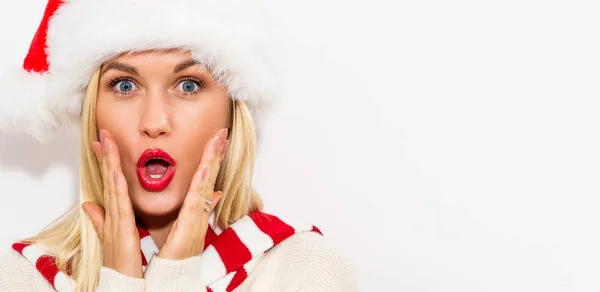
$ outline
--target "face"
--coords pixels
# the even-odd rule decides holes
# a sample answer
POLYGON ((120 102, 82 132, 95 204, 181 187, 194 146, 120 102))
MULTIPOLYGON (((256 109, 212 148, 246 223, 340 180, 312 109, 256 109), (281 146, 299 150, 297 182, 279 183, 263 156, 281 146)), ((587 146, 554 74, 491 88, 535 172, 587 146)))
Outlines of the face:
POLYGON ((123 173, 127 179, 129 194, 136 212, 154 216, 172 214, 180 208, 192 178, 201 160, 205 144, 222 128, 229 127, 231 102, 225 88, 216 84, 207 69, 193 61, 190 54, 177 51, 152 51, 132 54, 126 54, 107 62, 102 66, 97 98, 96 116, 98 129, 104 129, 110 132, 119 149, 123 173))

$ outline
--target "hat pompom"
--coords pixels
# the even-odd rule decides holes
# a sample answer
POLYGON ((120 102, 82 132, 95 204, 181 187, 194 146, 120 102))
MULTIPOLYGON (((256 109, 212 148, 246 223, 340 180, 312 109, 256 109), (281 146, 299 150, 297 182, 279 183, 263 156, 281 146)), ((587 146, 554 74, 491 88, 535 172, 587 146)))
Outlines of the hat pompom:
POLYGON ((57 130, 61 123, 59 119, 46 104, 46 93, 49 76, 45 73, 41 73, 28 72, 21 68, 12 68, 0 74, 0 131, 11 133, 27 133, 33 136, 43 143, 47 143, 54 137, 57 130))

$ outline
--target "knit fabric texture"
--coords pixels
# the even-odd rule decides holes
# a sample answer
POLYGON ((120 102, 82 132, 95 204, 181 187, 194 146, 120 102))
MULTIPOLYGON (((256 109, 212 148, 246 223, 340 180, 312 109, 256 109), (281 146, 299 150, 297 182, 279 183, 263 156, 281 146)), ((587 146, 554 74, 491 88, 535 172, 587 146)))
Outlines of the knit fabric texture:
MULTIPOLYGON (((266 252, 244 282, 233 291, 239 292, 248 291, 268 292, 273 291, 313 291, 317 292, 326 291, 358 291, 354 269, 345 256, 341 255, 324 237, 314 232, 305 232, 293 235, 266 252)), ((163 292, 186 291, 207 291, 205 286, 195 286, 191 273, 197 270, 202 257, 194 257, 179 261, 170 261, 153 257, 146 270, 143 279, 130 278, 108 268, 101 268, 98 292, 116 291, 139 292, 159 291, 163 292)), ((27 259, 16 251, 12 250, 0 259, 0 292, 30 291, 43 292, 56 291, 50 284, 27 259)))

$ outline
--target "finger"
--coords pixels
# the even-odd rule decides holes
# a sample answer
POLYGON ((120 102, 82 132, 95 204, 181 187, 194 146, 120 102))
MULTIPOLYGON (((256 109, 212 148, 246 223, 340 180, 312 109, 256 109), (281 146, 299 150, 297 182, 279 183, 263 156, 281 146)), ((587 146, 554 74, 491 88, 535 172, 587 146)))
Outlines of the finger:
POLYGON ((213 195, 213 200, 209 202, 207 202, 207 206, 209 207, 211 211, 215 209, 218 203, 223 196, 223 192, 221 191, 215 191, 213 195))
POLYGON ((168 238, 172 237, 175 231, 178 227, 178 225, 179 219, 176 219, 173 224, 171 228, 167 237, 168 238))
POLYGON ((100 163, 100 168, 102 176, 102 180, 103 192, 105 196, 103 198, 104 202, 104 206, 108 204, 108 199, 106 195, 108 191, 108 185, 107 166, 106 162, 105 145, 105 139, 104 130, 100 130, 100 151, 99 157, 101 158, 100 163))
POLYGON ((103 160, 105 172, 105 177, 107 184, 107 188, 104 193, 106 201, 105 202, 106 217, 108 217, 107 222, 110 222, 111 235, 115 236, 119 228, 118 222, 119 215, 118 211, 117 192, 116 194, 115 179, 116 175, 112 166, 113 164, 114 148, 111 142, 111 137, 109 132, 101 129, 103 138, 102 144, 104 153, 103 160))
POLYGON ((106 134, 105 130, 101 129, 99 131, 99 137, 100 141, 96 144, 99 144, 99 154, 100 162, 99 160, 102 180, 102 194, 104 213, 103 211, 104 218, 104 222, 102 232, 102 236, 104 239, 108 231, 113 229, 113 220, 111 220, 110 211, 109 181, 108 167, 107 160, 107 156, 105 143, 106 137, 105 139, 106 134))
POLYGON ((108 145, 110 149, 109 166, 113 169, 119 171, 121 171, 121 164, 119 150, 117 146, 115 141, 109 131, 106 132, 107 141, 107 145, 108 145))
POLYGON ((213 192, 212 200, 208 200, 197 196, 189 196, 200 200, 196 204, 201 208, 189 208, 194 211, 187 212, 180 215, 177 226, 173 226, 172 231, 177 232, 177 228, 178 229, 185 234, 190 235, 196 232, 200 232, 203 236, 209 223, 208 221, 212 212, 222 197, 223 196, 221 191, 217 192, 213 192))
POLYGON ((188 194, 198 193, 199 190, 205 183, 208 173, 208 168, 205 166, 201 164, 198 168, 191 181, 190 186, 188 190, 188 194))
POLYGON ((178 217, 180 221, 185 221, 190 220, 196 216, 203 206, 204 202, 204 196, 199 193, 202 192, 203 185, 205 189, 205 183, 207 175, 207 168, 203 165, 199 165, 197 170, 193 177, 189 188, 184 200, 180 213, 178 217))
POLYGON ((205 166, 208 167, 213 160, 215 156, 217 151, 215 150, 221 147, 219 139, 219 136, 215 136, 209 140, 204 148, 203 154, 202 157, 201 162, 200 164, 205 166))
POLYGON ((221 150, 221 155, 224 157, 229 147, 229 139, 225 140, 224 144, 221 150))
POLYGON ((99 141, 96 141, 92 142, 92 147, 97 159, 98 165, 101 165, 102 161, 102 147, 100 142, 99 141))
POLYGON ((204 209, 206 202, 205 200, 214 200, 213 195, 212 197, 213 189, 210 185, 209 174, 212 163, 215 159, 218 150, 220 151, 223 147, 222 139, 226 138, 227 129, 223 129, 218 132, 217 136, 209 140, 205 146, 203 155, 200 163, 192 179, 185 198, 178 218, 183 221, 182 225, 185 225, 199 216, 200 212, 205 212, 204 209))
POLYGON ((221 166, 224 158, 224 154, 229 144, 229 140, 225 140, 224 143, 222 143, 221 147, 216 147, 215 150, 215 155, 211 163, 209 170, 210 170, 209 181, 209 188, 210 190, 214 190, 220 169, 221 166))
POLYGON ((114 181, 115 160, 118 160, 118 157, 115 158, 115 146, 108 131, 105 131, 104 145, 105 157, 104 155, 107 165, 107 174, 109 189, 111 191, 110 195, 116 195, 116 190, 115 186, 114 181))
MULTIPOLYGON (((205 197, 207 203, 214 203, 213 206, 216 206, 216 204, 220 198, 216 199, 215 194, 221 194, 221 192, 215 192, 216 181, 218 177, 220 170, 221 165, 224 158, 224 154, 227 149, 229 144, 229 140, 224 140, 223 143, 219 143, 215 145, 213 158, 208 169, 208 179, 205 183, 207 183, 206 192, 203 196, 205 197)), ((219 133, 220 139, 226 139, 227 135, 227 129, 224 129, 219 133)), ((209 215, 214 207, 209 206, 205 206, 204 208, 209 215)))
POLYGON ((82 207, 90 218, 97 233, 100 239, 103 240, 104 222, 104 211, 97 203, 89 202, 83 202, 82 207))
POLYGON ((135 216, 130 197, 129 198, 127 183, 124 174, 120 171, 115 171, 115 181, 117 192, 116 200, 118 207, 119 229, 120 235, 126 237, 130 236, 139 237, 136 226, 135 221, 135 216))
POLYGON ((115 195, 117 203, 119 218, 127 219, 133 222, 133 211, 131 201, 128 193, 128 189, 127 182, 122 170, 119 151, 115 141, 110 138, 109 137, 108 141, 110 152, 110 158, 113 174, 113 180, 115 191, 115 195))
POLYGON ((219 154, 224 142, 227 138, 228 129, 225 128, 218 131, 215 136, 208 141, 205 146, 204 149, 201 161, 201 164, 208 166, 213 159, 213 157, 219 154))
MULTIPOLYGON (((103 154, 102 145, 100 141, 93 141, 92 143, 92 147, 96 157, 98 166, 100 171, 100 175, 102 180, 102 187, 103 193, 107 186, 103 164, 103 154)), ((103 206, 107 203, 106 199, 103 194, 103 206)))
POLYGON ((223 150, 225 142, 228 140, 228 128, 224 128, 217 132, 218 141, 219 139, 220 143, 220 147, 219 147, 216 149, 217 155, 221 155, 224 153, 223 150))
POLYGON ((205 148, 200 165, 201 168, 205 168, 206 172, 201 179, 201 181, 198 185, 193 187, 192 190, 196 190, 196 193, 203 197, 208 197, 208 199, 212 199, 213 184, 212 186, 210 182, 216 178, 214 174, 215 162, 218 158, 219 153, 223 146, 221 140, 224 134, 222 129, 215 137, 208 142, 205 148))
POLYGON ((228 144, 227 137, 228 129, 226 128, 218 132, 214 142, 208 147, 209 151, 206 155, 206 161, 203 161, 203 163, 208 163, 209 177, 209 189, 213 190, 220 169, 220 165, 224 156, 223 154, 223 150, 228 144))
POLYGON ((100 140, 99 143, 100 147, 99 150, 101 177, 102 175, 103 205, 105 212, 105 223, 109 226, 111 226, 111 222, 110 217, 107 213, 107 211, 110 207, 110 198, 108 194, 109 192, 109 180, 107 160, 105 141, 105 131, 101 129, 99 132, 99 136, 100 140))
POLYGON ((215 155, 210 163, 208 170, 208 177, 205 183, 206 183, 205 191, 202 195, 209 200, 214 200, 213 193, 216 189, 216 183, 220 170, 221 165, 224 158, 223 151, 228 145, 228 139, 220 147, 215 148, 215 151, 220 151, 215 153, 215 155))
MULTIPOLYGON (((134 212, 132 206, 131 200, 128 193, 127 181, 123 173, 120 159, 120 155, 118 147, 109 132, 107 135, 107 143, 109 151, 109 158, 112 175, 112 181, 114 189, 114 196, 113 198, 116 203, 116 215, 119 221, 119 226, 118 231, 120 231, 122 235, 131 236, 130 232, 136 230, 134 212)), ((137 231, 133 233, 137 236, 137 231)))

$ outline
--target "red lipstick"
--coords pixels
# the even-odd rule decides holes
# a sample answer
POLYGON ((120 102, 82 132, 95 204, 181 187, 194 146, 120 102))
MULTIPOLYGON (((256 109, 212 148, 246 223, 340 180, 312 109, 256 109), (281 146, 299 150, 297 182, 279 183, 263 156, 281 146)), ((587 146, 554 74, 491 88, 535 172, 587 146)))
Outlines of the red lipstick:
POLYGON ((161 149, 149 149, 144 151, 140 157, 137 164, 137 173, 140 183, 145 190, 157 192, 164 190, 170 183, 175 173, 175 168, 176 162, 167 152, 161 149))

